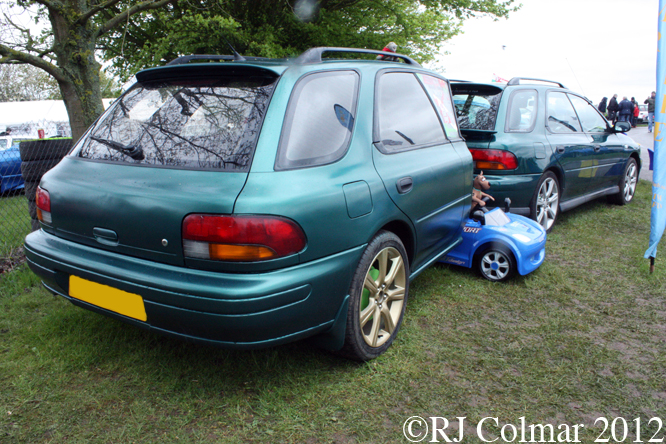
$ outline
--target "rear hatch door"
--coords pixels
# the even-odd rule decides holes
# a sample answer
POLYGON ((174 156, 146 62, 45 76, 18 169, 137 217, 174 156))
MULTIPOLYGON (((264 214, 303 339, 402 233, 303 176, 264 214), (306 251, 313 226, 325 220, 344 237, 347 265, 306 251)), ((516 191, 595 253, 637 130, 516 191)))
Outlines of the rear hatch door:
POLYGON ((498 109, 503 89, 494 85, 460 82, 452 82, 451 87, 460 129, 462 134, 466 141, 469 148, 488 148, 489 144, 494 138, 498 109))
POLYGON ((154 70, 148 75, 138 75, 139 82, 113 104, 77 145, 74 151, 42 179, 41 186, 49 192, 51 200, 52 233, 80 243, 141 258, 179 265, 183 264, 181 229, 183 218, 190 213, 231 214, 234 204, 246 181, 260 128, 278 75, 273 72, 255 67, 244 67, 227 70, 212 67, 177 67, 177 71, 168 69, 154 70))

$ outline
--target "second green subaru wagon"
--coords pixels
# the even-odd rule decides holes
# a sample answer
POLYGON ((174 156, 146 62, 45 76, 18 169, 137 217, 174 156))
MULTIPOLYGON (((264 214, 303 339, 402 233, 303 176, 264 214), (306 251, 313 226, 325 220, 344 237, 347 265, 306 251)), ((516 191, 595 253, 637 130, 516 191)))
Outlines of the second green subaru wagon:
POLYGON ((26 237, 26 253, 31 269, 42 278, 47 288, 77 305, 164 334, 227 347, 246 348, 264 347, 314 336, 321 345, 357 360, 372 359, 386 350, 396 336, 405 312, 410 280, 460 242, 462 226, 471 206, 472 157, 459 132, 448 80, 402 55, 399 63, 374 60, 382 52, 341 48, 313 48, 294 60, 257 59, 222 56, 187 56, 165 66, 138 72, 137 82, 98 119, 63 161, 43 177, 36 196, 41 229, 26 237), (369 53, 371 60, 329 59, 322 54, 369 53), (203 64, 199 58, 214 59, 203 64))
POLYGON ((489 192, 498 204, 502 205, 506 197, 511 199, 513 212, 527 216, 539 222, 547 231, 551 230, 560 211, 566 211, 590 200, 605 196, 622 205, 633 199, 640 168, 640 146, 623 133, 631 129, 627 122, 618 122, 613 128, 586 98, 567 89, 561 83, 537 79, 514 78, 505 84, 488 84, 465 82, 456 82, 451 85, 461 130, 475 161, 475 173, 483 172, 491 187, 489 192))

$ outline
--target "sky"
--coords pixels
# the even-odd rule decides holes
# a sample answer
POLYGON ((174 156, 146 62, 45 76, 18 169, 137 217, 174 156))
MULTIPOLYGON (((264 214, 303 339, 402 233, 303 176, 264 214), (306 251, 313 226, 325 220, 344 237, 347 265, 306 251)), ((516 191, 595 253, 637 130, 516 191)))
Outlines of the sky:
POLYGON ((463 33, 444 43, 436 60, 424 66, 442 73, 449 79, 491 82, 495 75, 507 80, 513 77, 532 77, 558 81, 571 90, 581 93, 597 104, 604 96, 609 98, 616 93, 620 101, 623 96, 634 97, 641 103, 656 89, 656 74, 659 4, 659 0, 518 0, 524 6, 518 11, 510 14, 508 19, 493 20, 488 17, 468 19, 463 26, 463 33))

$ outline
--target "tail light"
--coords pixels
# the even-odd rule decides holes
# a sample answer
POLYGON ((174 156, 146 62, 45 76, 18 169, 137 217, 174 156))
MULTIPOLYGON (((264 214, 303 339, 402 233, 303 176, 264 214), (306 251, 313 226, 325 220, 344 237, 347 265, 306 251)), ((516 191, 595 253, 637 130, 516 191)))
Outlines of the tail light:
POLYGON ((45 190, 38 186, 36 193, 36 213, 39 220, 43 223, 48 224, 52 224, 51 211, 51 205, 49 192, 45 190))
POLYGON ((183 222, 182 229, 184 255, 191 258, 243 262, 263 261, 288 256, 302 251, 306 244, 306 237, 300 226, 293 221, 285 218, 274 216, 241 216, 198 214, 187 215, 183 222))
POLYGON ((483 170, 511 170, 517 168, 517 159, 515 155, 509 151, 488 149, 469 149, 475 162, 475 168, 483 170))

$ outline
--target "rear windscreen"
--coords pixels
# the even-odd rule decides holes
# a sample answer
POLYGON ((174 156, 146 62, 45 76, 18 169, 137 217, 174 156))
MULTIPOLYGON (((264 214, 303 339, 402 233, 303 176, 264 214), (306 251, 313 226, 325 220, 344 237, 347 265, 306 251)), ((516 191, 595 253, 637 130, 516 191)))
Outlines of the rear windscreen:
POLYGON ((275 78, 238 76, 137 83, 118 99, 86 135, 79 153, 80 157, 96 160, 164 167, 236 171, 248 171, 249 166, 267 106, 275 84, 275 78))
POLYGON ((469 92, 462 92, 456 93, 454 90, 454 103, 458 118, 459 128, 464 129, 489 130, 494 130, 496 121, 497 113, 501 92, 494 94, 488 94, 469 92))

